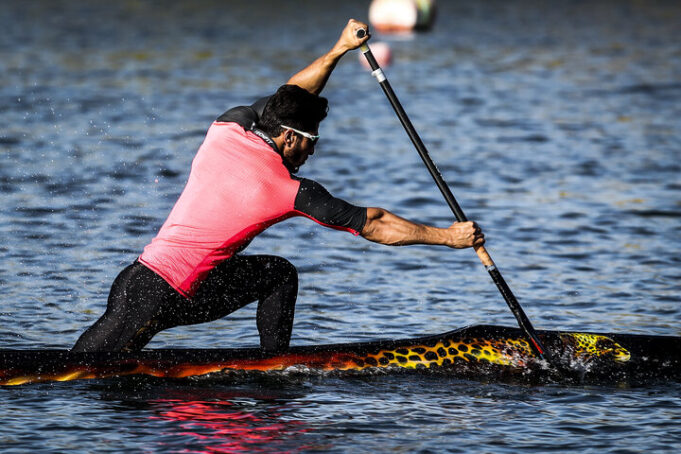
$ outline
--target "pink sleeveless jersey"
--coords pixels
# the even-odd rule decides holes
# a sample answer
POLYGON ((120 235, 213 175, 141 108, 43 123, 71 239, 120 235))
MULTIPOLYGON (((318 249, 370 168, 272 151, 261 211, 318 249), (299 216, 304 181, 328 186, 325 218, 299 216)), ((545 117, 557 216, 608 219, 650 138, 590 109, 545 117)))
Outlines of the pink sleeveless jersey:
POLYGON ((250 131, 246 131, 236 123, 215 122, 211 126, 203 143, 193 161, 189 178, 185 188, 158 234, 144 250, 139 261, 162 277, 184 296, 191 297, 200 283, 213 268, 236 253, 254 237, 273 224, 300 213, 293 208, 300 181, 292 178, 279 156, 260 138, 250 131))

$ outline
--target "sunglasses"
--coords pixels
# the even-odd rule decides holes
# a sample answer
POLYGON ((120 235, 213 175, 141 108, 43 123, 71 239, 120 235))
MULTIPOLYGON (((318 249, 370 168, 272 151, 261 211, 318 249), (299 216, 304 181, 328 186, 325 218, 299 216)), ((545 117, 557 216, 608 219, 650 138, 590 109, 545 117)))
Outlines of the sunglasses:
POLYGON ((295 129, 295 128, 288 126, 282 124, 281 127, 287 129, 294 131, 294 132, 299 134, 304 137, 308 138, 311 142, 313 146, 316 144, 320 137, 320 135, 313 135, 309 133, 295 129))

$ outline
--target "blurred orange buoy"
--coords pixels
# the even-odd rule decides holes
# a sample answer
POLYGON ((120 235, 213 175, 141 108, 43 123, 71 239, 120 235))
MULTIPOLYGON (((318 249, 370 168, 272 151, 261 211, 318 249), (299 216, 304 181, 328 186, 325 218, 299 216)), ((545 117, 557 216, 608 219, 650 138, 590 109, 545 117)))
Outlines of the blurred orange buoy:
MULTIPOLYGON (((390 46, 385 42, 370 42, 369 44, 371 51, 379 66, 384 67, 389 66, 392 61, 392 52, 390 46)), ((363 53, 359 52, 359 60, 363 67, 367 69, 371 69, 369 64, 366 59, 363 53)))
POLYGON ((385 33, 399 33, 410 32, 416 30, 426 30, 432 27, 435 16, 435 0, 373 0, 369 9, 369 20, 372 25, 378 32, 385 33))

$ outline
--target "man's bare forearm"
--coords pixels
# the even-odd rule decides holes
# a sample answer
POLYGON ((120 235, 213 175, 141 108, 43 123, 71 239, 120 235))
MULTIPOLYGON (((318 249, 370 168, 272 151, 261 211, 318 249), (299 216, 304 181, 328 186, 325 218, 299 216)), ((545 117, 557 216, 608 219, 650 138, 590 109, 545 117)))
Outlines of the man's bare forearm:
POLYGON ((383 208, 367 208, 367 220, 361 234, 365 239, 382 244, 397 246, 417 244, 438 245, 443 245, 454 248, 465 248, 484 244, 484 236, 474 222, 453 223, 449 228, 440 228, 416 223, 400 217, 383 208))
POLYGON ((314 62, 290 78, 287 84, 297 85, 314 94, 319 95, 323 89, 331 74, 340 59, 346 53, 339 50, 334 47, 331 51, 315 60, 314 62))
POLYGON ((287 83, 299 86, 314 94, 319 95, 323 89, 331 74, 342 57, 349 51, 357 48, 369 38, 369 34, 361 39, 356 37, 356 31, 361 28, 368 30, 368 25, 350 18, 339 39, 330 51, 320 57, 308 66, 290 78, 287 83))

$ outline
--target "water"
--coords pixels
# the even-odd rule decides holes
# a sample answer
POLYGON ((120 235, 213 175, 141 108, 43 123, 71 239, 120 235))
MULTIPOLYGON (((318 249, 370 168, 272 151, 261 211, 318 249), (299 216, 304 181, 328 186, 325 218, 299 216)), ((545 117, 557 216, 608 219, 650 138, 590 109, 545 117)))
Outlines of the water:
MULTIPOLYGON (((537 328, 679 335, 681 196, 681 43, 678 38, 681 9, 676 2, 635 2, 543 3, 526 2, 443 3, 433 32, 389 41, 395 57, 387 76, 468 217, 479 222, 488 236, 488 249, 537 328)), ((102 312, 112 279, 153 237, 182 188, 192 158, 211 120, 228 108, 267 94, 331 46, 348 17, 366 18, 367 2, 257 2, 215 2, 115 3, 7 1, 0 16, 0 197, 0 345, 4 348, 67 348, 102 312)), ((547 452, 677 452, 681 444, 679 384, 665 384, 640 388, 517 386, 430 377, 294 377, 223 381, 160 381, 136 379, 33 385, 2 390, 0 442, 4 452, 233 452, 246 451, 547 452)), ((477 323, 516 324, 473 252, 424 247, 386 248, 295 218, 270 229, 250 245, 249 252, 287 256, 302 272, 293 343, 297 345, 410 337, 477 323)), ((403 216, 444 226, 453 219, 380 90, 352 53, 338 66, 324 92, 333 108, 321 128, 322 142, 300 175, 317 179, 334 193, 359 204, 384 206, 403 216)), ((215 323, 161 332, 149 347, 217 347, 258 345, 252 306, 215 323)))

